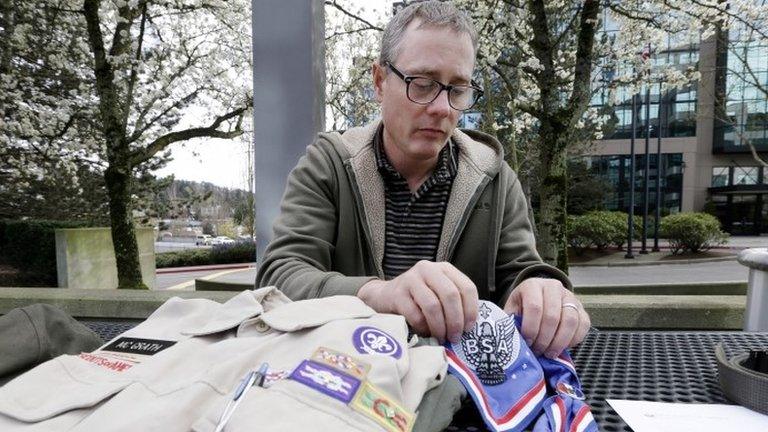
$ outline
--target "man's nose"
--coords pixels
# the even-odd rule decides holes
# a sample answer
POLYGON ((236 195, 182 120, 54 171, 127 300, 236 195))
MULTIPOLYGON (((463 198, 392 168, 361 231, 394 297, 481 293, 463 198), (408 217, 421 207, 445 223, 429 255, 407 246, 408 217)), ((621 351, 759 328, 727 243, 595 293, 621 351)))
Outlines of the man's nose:
POLYGON ((431 102, 427 107, 427 111, 432 114, 444 116, 448 116, 453 108, 450 106, 449 99, 449 95, 447 89, 441 90, 436 99, 431 102))

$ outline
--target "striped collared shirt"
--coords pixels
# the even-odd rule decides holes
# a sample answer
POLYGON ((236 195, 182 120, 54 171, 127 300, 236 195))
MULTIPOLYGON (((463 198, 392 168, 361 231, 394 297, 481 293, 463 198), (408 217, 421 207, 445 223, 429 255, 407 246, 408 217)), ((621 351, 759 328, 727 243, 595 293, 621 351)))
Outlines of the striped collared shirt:
POLYGON ((453 182, 457 171, 457 147, 450 142, 439 153, 437 166, 431 175, 418 189, 415 193, 411 193, 405 178, 400 175, 390 163, 383 148, 383 127, 379 127, 373 141, 378 169, 384 181, 386 206, 386 221, 385 248, 382 266, 386 280, 395 278, 421 260, 435 261, 444 217, 453 182))

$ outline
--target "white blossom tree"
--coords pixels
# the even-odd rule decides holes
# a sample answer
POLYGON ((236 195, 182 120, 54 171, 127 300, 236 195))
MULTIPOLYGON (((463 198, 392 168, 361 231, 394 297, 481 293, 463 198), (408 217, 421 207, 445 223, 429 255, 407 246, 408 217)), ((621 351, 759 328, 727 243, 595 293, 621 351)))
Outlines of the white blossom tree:
POLYGON ((52 173, 65 174, 72 179, 74 193, 79 192, 77 172, 85 167, 104 176, 120 288, 145 288, 141 278, 131 205, 136 179, 165 162, 169 144, 199 138, 233 138, 241 135, 251 107, 250 2, 246 0, 227 1, 223 0, 43 0, 35 2, 12 0, 0 6, 0 122, 0 157, 6 160, 0 167, 2 182, 22 189, 52 173), (185 108, 204 105, 207 113, 203 118, 185 118, 185 108))

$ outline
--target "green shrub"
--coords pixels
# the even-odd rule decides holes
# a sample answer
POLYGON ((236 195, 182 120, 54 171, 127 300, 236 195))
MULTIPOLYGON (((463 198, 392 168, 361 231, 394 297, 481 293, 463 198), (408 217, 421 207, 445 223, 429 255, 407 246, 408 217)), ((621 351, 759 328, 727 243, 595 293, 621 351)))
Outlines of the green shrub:
POLYGON ((714 246, 722 244, 726 242, 729 235, 720 230, 720 221, 715 217, 706 213, 680 213, 672 215, 666 216, 662 218, 660 228, 662 236, 668 239, 672 254, 678 254, 687 250, 695 253, 706 250, 714 246))
MULTIPOLYGON (((579 252, 590 247, 594 247, 600 250, 613 246, 620 248, 624 245, 627 237, 627 214, 623 212, 607 211, 594 211, 583 215, 569 217, 568 236, 570 246, 579 252)), ((640 238, 642 222, 642 218, 634 215, 634 239, 640 238)))
POLYGON ((64 228, 80 228, 90 226, 87 222, 34 220, 0 220, 0 263, 7 264, 17 269, 20 273, 19 278, 31 285, 52 286, 57 286, 57 276, 55 238, 55 229, 64 228))
POLYGON ((256 257, 256 244, 252 241, 247 241, 230 244, 217 245, 209 249, 191 249, 180 251, 168 252, 156 254, 156 268, 179 267, 218 264, 247 263, 255 261, 256 257))

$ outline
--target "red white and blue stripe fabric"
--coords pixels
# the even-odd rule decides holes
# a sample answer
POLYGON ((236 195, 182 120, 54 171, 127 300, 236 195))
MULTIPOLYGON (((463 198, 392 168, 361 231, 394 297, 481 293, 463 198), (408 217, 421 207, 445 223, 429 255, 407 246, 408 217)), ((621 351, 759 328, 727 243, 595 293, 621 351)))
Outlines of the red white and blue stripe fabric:
POLYGON ((595 432, 599 430, 588 405, 583 401, 584 396, 581 390, 581 384, 576 374, 576 370, 568 352, 563 352, 560 356, 553 359, 538 357, 543 372, 547 382, 547 386, 550 394, 555 393, 544 401, 542 407, 543 412, 534 425, 533 432, 595 432))
MULTIPOLYGON (((494 385, 488 385, 483 383, 473 367, 467 363, 465 354, 458 354, 451 343, 445 344, 449 370, 467 389, 487 427, 492 431, 516 432, 524 430, 535 422, 534 431, 539 432, 551 431, 556 432, 597 432, 598 428, 586 404, 577 397, 583 398, 580 384, 572 361, 567 352, 554 359, 535 356, 521 337, 514 337, 514 343, 519 347, 511 347, 517 355, 510 365, 504 369, 505 381, 494 385)), ((520 327, 520 317, 515 316, 514 320, 517 332, 520 327)))

